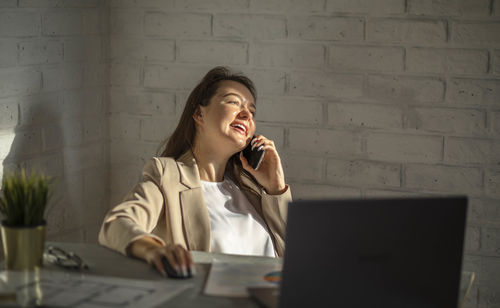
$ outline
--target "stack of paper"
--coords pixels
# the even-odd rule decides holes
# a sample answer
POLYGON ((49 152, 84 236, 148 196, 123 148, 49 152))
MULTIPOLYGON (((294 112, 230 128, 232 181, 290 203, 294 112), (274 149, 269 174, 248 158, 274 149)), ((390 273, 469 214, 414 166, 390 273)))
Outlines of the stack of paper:
POLYGON ((238 263, 225 263, 216 259, 212 264, 204 292, 206 295, 234 297, 249 297, 247 290, 248 287, 277 287, 280 281, 282 264, 260 264, 238 263))
POLYGON ((22 306, 41 306, 76 307, 80 308, 93 307, 107 308, 112 307, 154 307, 172 298, 184 290, 190 288, 192 284, 184 282, 163 280, 159 281, 141 280, 94 276, 42 270, 33 272, 26 272, 4 271, 0 272, 0 288, 5 289, 0 291, 6 294, 15 290, 15 302, 22 306))

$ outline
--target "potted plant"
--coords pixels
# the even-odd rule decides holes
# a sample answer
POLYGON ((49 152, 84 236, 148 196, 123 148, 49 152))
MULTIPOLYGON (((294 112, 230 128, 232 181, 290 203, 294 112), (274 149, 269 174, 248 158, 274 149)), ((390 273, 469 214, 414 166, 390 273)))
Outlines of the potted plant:
POLYGON ((0 213, 2 214, 1 233, 5 258, 6 268, 10 270, 32 270, 39 268, 43 265, 43 256, 46 228, 46 222, 44 216, 47 204, 49 193, 49 179, 39 172, 32 172, 28 177, 22 168, 19 174, 7 172, 2 179, 2 194, 0 197, 0 213))

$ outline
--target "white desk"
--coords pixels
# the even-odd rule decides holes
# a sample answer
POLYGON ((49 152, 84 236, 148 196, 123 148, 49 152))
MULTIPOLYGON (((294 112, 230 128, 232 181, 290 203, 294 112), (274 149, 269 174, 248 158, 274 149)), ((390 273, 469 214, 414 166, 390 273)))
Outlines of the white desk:
MULTIPOLYGON (((271 264, 282 263, 281 259, 265 257, 257 257, 229 255, 192 251, 192 255, 196 265, 197 275, 189 281, 195 286, 184 291, 176 297, 160 306, 177 307, 236 307, 240 308, 251 307, 259 307, 259 305, 250 298, 228 298, 207 296, 203 294, 203 290, 210 267, 210 264, 214 258, 225 262, 263 264, 271 264)), ((114 251, 98 245, 91 244, 48 242, 46 246, 51 245, 59 247, 69 252, 73 252, 78 255, 89 265, 90 269, 85 271, 88 275, 107 276, 122 278, 141 279, 160 281, 166 280, 157 271, 144 262, 140 260, 128 258, 114 251)), ((465 290, 473 278, 474 274, 470 272, 462 272, 462 283, 460 289, 461 299, 465 294, 465 290)), ((47 264, 45 268, 51 270, 68 271, 54 265, 47 264)))
MULTIPOLYGON (((203 290, 211 262, 215 258, 222 261, 242 263, 264 264, 277 263, 282 263, 281 259, 265 257, 260 257, 228 255, 195 251, 192 251, 192 256, 196 264, 196 269, 197 275, 189 280, 194 284, 194 287, 187 290, 166 303, 165 306, 172 307, 236 307, 240 308, 251 307, 259 307, 258 304, 249 298, 228 298, 207 296, 203 294, 203 290)), ((91 244, 59 243, 50 242, 45 244, 59 247, 67 251, 71 251, 75 253, 79 256, 89 265, 90 269, 84 272, 92 275, 107 276, 136 279, 165 280, 156 270, 143 261, 126 257, 116 252, 99 245, 91 244)), ((46 265, 47 269, 64 270, 54 265, 46 265)))

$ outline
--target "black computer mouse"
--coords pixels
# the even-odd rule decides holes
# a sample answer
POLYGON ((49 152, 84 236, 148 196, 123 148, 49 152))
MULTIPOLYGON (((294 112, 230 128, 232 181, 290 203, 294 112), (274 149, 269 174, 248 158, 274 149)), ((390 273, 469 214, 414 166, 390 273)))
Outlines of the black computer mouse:
POLYGON ((192 276, 191 270, 188 267, 187 272, 188 272, 186 277, 180 273, 178 273, 170 263, 166 257, 162 257, 161 261, 168 276, 168 277, 172 278, 179 279, 191 278, 192 276))

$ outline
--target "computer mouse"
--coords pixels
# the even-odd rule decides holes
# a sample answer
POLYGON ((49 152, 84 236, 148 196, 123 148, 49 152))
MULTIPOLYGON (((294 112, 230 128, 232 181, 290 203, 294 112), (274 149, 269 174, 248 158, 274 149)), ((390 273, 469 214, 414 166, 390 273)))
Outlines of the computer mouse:
POLYGON ((168 276, 168 277, 176 279, 180 279, 191 278, 192 276, 191 270, 188 267, 187 272, 187 276, 185 276, 180 273, 178 273, 170 263, 166 257, 162 257, 161 261, 168 276))

